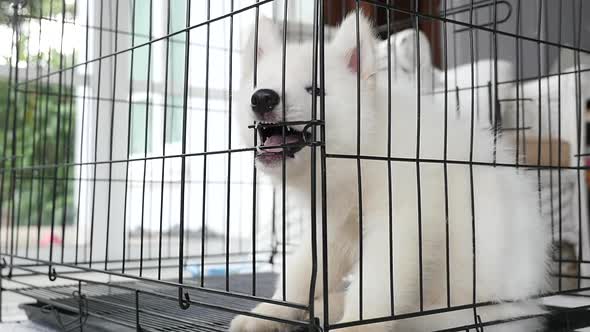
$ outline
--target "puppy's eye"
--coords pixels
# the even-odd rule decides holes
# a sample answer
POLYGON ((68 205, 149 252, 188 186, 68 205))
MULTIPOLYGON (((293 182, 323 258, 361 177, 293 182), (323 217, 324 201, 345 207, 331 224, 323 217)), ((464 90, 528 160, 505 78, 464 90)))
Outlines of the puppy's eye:
MULTIPOLYGON (((313 86, 307 86, 305 89, 309 94, 313 96, 314 94, 314 90, 313 86)), ((316 87, 315 90, 315 95, 317 96, 321 96, 323 95, 323 91, 318 87, 316 87)))

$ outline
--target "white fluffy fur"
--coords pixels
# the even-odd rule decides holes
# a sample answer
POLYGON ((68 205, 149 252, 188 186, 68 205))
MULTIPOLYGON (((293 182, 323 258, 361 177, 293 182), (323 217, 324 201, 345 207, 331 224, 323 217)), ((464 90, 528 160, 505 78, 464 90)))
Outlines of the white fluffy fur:
MULTIPOLYGON (((495 167, 449 163, 447 168, 450 287, 450 305, 472 304, 472 241, 471 170, 473 178, 475 220, 477 301, 524 300, 543 291, 546 286, 546 265, 549 242, 548 227, 539 214, 535 186, 525 171, 509 167, 495 167)), ((416 92, 405 82, 392 82, 391 157, 409 159, 391 162, 395 314, 419 311, 420 295, 418 221, 421 221, 424 310, 447 306, 444 164, 423 162, 419 163, 421 215, 418 219, 417 163, 410 160, 416 157, 417 147, 416 92)), ((327 190, 329 290, 322 286, 321 251, 316 292, 316 307, 321 313, 323 292, 329 291, 330 322, 356 321, 359 317, 359 277, 357 169, 356 159, 327 159, 327 190), (343 293, 344 278, 352 273, 352 282, 343 293)), ((388 189, 388 170, 386 161, 362 161, 363 223, 363 319, 390 316, 390 269, 388 189)), ((326 148, 328 153, 356 155, 357 73, 347 65, 356 48, 356 15, 349 15, 325 50, 326 98, 326 148)), ((361 155, 387 156, 387 79, 384 72, 376 72, 375 41, 370 22, 360 14, 361 100, 361 155)), ((259 30, 258 87, 252 87, 253 53, 252 37, 246 47, 242 65, 244 78, 237 115, 238 125, 249 139, 251 133, 246 128, 255 119, 248 106, 250 95, 259 87, 281 91, 281 41, 271 22, 262 19, 259 30)), ((304 90, 312 81, 312 44, 288 44, 287 50, 286 91, 286 121, 311 119, 311 96, 304 90)), ((427 331, 473 323, 473 309, 343 329, 347 331, 427 331)), ((440 106, 422 96, 420 123, 420 158, 441 160, 444 156, 444 114, 433 110, 440 106)), ((287 301, 307 303, 311 269, 311 244, 306 240, 287 261, 287 301)), ((309 179, 310 157, 307 148, 287 162, 289 199, 298 199, 302 210, 309 211, 310 197, 309 179)), ((470 119, 459 120, 448 116, 448 160, 470 161, 470 119)), ((480 307, 478 312, 484 322, 524 314, 539 313, 540 309, 534 301, 480 307)), ((474 127, 472 161, 489 162, 493 160, 493 138, 489 128, 474 127)), ((232 323, 230 331, 268 331, 283 330, 285 326, 269 321, 239 315, 232 323)), ((253 311, 266 315, 291 319, 304 319, 305 312, 262 303, 253 311)), ((528 320, 485 329, 488 331, 535 331, 542 325, 540 320, 528 320)), ((496 158, 509 160, 507 143, 498 141, 496 158)), ((280 179, 280 167, 258 166, 272 178, 280 179)), ((282 291, 279 283, 275 298, 280 299, 282 291)), ((282 104, 276 110, 279 121, 282 104)))

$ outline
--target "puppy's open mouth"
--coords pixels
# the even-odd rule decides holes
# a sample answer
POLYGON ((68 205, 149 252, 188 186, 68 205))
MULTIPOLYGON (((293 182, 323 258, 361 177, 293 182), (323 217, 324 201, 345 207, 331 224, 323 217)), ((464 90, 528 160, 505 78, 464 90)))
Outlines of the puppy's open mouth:
POLYGON ((283 154, 289 158, 294 158, 295 154, 305 147, 311 136, 310 132, 304 131, 300 131, 292 127, 281 124, 260 124, 257 128, 261 144, 258 147, 259 151, 256 158, 264 162, 270 162, 283 159, 283 154))

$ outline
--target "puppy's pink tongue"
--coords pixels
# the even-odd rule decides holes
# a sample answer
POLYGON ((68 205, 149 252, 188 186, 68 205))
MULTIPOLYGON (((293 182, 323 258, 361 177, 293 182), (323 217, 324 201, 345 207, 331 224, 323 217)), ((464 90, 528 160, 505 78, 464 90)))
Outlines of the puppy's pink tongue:
MULTIPOLYGON (((283 144, 283 139, 282 135, 275 135, 268 137, 264 142, 263 146, 265 147, 274 146, 279 146, 283 144)), ((285 139, 285 144, 290 144, 298 142, 298 138, 299 137, 291 135, 293 136, 286 136, 285 139)), ((282 148, 281 147, 277 147, 275 148, 271 148, 262 150, 265 152, 269 152, 273 153, 282 152, 282 148)))

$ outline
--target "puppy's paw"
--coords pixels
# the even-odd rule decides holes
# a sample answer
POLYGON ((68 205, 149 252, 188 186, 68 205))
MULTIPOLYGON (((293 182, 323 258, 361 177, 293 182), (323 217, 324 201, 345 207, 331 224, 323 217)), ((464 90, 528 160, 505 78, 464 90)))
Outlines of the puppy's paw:
MULTIPOLYGON (((238 315, 232 320, 229 331, 232 332, 280 332, 292 330, 292 326, 274 321, 242 315, 238 315)), ((296 319, 301 313, 297 309, 283 307, 266 303, 262 303, 255 308, 252 312, 268 317, 290 319, 296 319)))
MULTIPOLYGON (((329 294, 329 319, 331 323, 337 322, 341 320, 344 311, 345 297, 345 291, 336 291, 329 294)), ((315 300, 315 311, 314 316, 319 318, 321 326, 323 322, 324 317, 323 312, 324 307, 323 304, 323 297, 320 297, 315 300)), ((305 312, 304 320, 309 320, 309 312, 305 312)))

